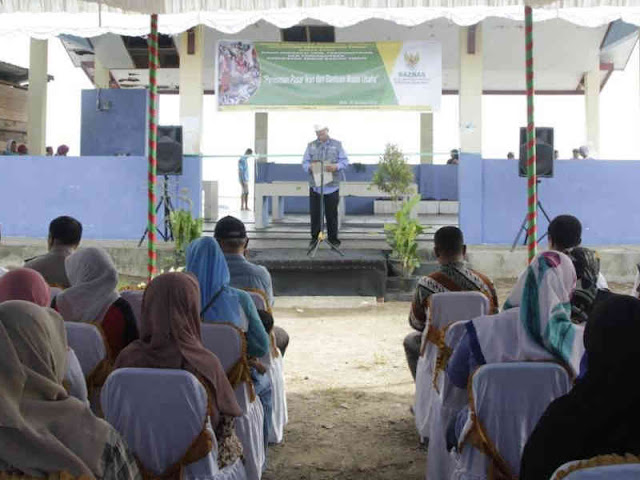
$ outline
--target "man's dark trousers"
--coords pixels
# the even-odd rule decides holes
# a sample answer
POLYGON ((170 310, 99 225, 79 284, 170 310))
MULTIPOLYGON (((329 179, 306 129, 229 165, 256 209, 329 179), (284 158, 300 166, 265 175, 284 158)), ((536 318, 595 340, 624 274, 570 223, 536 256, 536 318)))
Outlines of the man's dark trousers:
MULTIPOLYGON (((331 243, 335 244, 339 244, 338 235, 338 206, 340 198, 338 190, 332 193, 324 195, 324 207, 327 229, 328 238, 331 243)), ((313 240, 317 239, 321 229, 320 205, 321 195, 310 189, 310 203, 311 225, 311 234, 313 240)))

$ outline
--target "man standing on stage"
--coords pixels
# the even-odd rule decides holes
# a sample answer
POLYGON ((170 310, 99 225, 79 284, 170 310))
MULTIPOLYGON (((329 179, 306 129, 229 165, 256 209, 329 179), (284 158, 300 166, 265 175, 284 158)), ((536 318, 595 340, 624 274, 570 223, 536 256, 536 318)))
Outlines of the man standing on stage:
POLYGON ((348 165, 348 159, 340 141, 328 137, 328 127, 324 124, 314 126, 317 139, 309 143, 303 156, 303 169, 309 174, 310 194, 311 237, 310 248, 314 247, 318 240, 318 236, 321 230, 320 201, 324 200, 324 208, 328 234, 328 240, 331 245, 339 247, 341 242, 338 238, 338 217, 339 189, 341 177, 344 177, 344 171, 348 165), (325 177, 324 198, 321 199, 321 186, 319 182, 321 161, 324 162, 325 177))
POLYGON ((241 185, 242 190, 241 197, 241 210, 245 211, 249 210, 248 204, 249 188, 248 183, 249 181, 248 156, 253 154, 252 148, 248 148, 238 161, 238 169, 239 181, 241 185))

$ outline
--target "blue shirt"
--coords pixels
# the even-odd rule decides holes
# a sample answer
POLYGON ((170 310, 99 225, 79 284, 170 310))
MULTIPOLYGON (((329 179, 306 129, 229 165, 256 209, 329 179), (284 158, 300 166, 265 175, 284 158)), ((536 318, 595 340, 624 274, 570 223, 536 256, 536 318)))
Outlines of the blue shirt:
POLYGON ((233 254, 225 253, 225 257, 231 278, 230 283, 231 286, 239 289, 248 288, 256 289, 260 290, 266 294, 270 305, 272 306, 274 302, 272 279, 270 274, 266 268, 249 262, 242 254, 233 254))
POLYGON ((249 181, 249 175, 247 157, 246 155, 242 155, 238 161, 238 165, 239 181, 242 183, 248 183, 249 181))
MULTIPOLYGON (((338 159, 337 163, 338 171, 344 171, 348 165, 348 159, 341 144, 340 143, 338 153, 338 159)), ((310 175, 311 162, 311 158, 309 146, 308 145, 303 157, 303 169, 310 175)), ((339 187, 325 185, 324 190, 324 196, 335 192, 339 190, 339 187)), ((312 187, 313 191, 317 193, 321 191, 320 187, 312 187)), ((327 142, 329 142, 333 139, 328 139, 327 142)))

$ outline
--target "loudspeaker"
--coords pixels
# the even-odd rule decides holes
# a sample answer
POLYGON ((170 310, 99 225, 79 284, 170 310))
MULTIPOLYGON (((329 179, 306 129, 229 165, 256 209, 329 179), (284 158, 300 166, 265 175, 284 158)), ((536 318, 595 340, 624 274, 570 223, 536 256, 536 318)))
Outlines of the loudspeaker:
POLYGON ((158 126, 157 157, 157 175, 182 175, 183 165, 182 126, 158 126))
MULTIPOLYGON (((543 177, 552 178, 554 173, 554 128, 542 127, 535 128, 536 138, 536 168, 538 177, 543 177)), ((519 169, 519 177, 527 177, 527 170, 526 166, 527 162, 526 127, 520 127, 520 134, 519 169)))

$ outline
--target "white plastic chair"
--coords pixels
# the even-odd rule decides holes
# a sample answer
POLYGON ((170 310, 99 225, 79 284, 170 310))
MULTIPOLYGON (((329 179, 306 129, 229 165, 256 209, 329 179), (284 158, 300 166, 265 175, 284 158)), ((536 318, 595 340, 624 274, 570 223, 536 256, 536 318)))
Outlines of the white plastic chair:
POLYGON ((489 302, 486 296, 478 292, 447 292, 434 294, 429 299, 430 304, 427 323, 423 333, 422 342, 423 354, 419 357, 416 372, 416 390, 414 410, 416 427, 421 437, 428 437, 430 420, 432 415, 432 404, 437 393, 433 385, 433 379, 436 362, 438 355, 438 347, 426 338, 429 329, 439 334, 449 325, 458 321, 469 320, 489 313, 489 302))
MULTIPOLYGON (((243 411, 243 416, 236 420, 236 432, 243 446, 247 476, 251 480, 257 480, 261 478, 263 467, 266 461, 266 456, 264 446, 264 413, 262 405, 257 396, 251 402, 250 395, 253 386, 243 382, 235 387, 236 398, 243 411)), ((246 351, 245 340, 239 330, 232 325, 212 323, 213 324, 201 324, 201 334, 203 345, 217 356, 221 362, 228 375, 239 361, 246 361, 246 351)))
POLYGON ((64 380, 68 387, 70 395, 89 405, 88 392, 85 377, 78 359, 73 349, 69 348, 67 351, 67 365, 64 380))
MULTIPOLYGON (((563 480, 635 480, 640 479, 640 463, 630 463, 626 464, 622 464, 604 465, 588 467, 582 467, 569 473, 565 476, 562 476, 563 480)), ((556 480, 560 478, 561 472, 567 471, 581 462, 579 461, 573 461, 560 466, 552 476, 550 480, 556 480)))
MULTIPOLYGON (((273 407, 269 427, 269 443, 280 444, 284 438, 284 428, 288 422, 288 412, 286 394, 286 388, 284 374, 284 365, 282 353, 277 349, 273 332, 270 336, 270 352, 260 359, 267 369, 267 375, 271 382, 272 388, 273 407)), ((258 310, 270 311, 265 294, 254 290, 246 290, 249 294, 258 310)))
POLYGON ((498 455, 497 462, 504 465, 510 476, 517 478, 519 474, 521 456, 527 440, 542 414, 553 400, 567 393, 571 386, 569 375, 563 367, 555 363, 533 362, 517 362, 485 365, 478 369, 471 379, 472 406, 460 438, 461 448, 452 478, 456 480, 479 480, 489 478, 488 472, 493 460, 468 442, 466 437, 474 429, 482 428, 498 455), (477 421, 473 420, 472 410, 475 410, 477 421))
MULTIPOLYGON (((451 383, 445 371, 438 376, 439 393, 434 396, 432 404, 432 411, 428 428, 429 443, 427 453, 427 479, 449 479, 455 467, 455 455, 447 451, 446 444, 446 431, 451 419, 468 404, 468 394, 466 389, 460 389, 451 383)), ((445 342, 451 350, 455 348, 465 333, 467 321, 454 322, 446 329, 445 342)))
POLYGON ((74 322, 65 322, 65 327, 68 346, 74 351, 83 373, 85 379, 89 402, 93 411, 98 415, 101 415, 100 409, 99 394, 101 385, 110 368, 105 341, 102 334, 96 325, 86 323, 74 322))
POLYGON ((183 466, 182 478, 186 480, 246 480, 246 472, 240 459, 220 471, 217 461, 218 448, 207 417, 207 392, 195 376, 183 370, 125 368, 114 371, 106 381, 101 396, 102 407, 107 421, 122 435, 128 446, 146 470, 158 476, 181 460, 189 447, 206 428, 212 440, 213 448, 204 458, 183 466))

